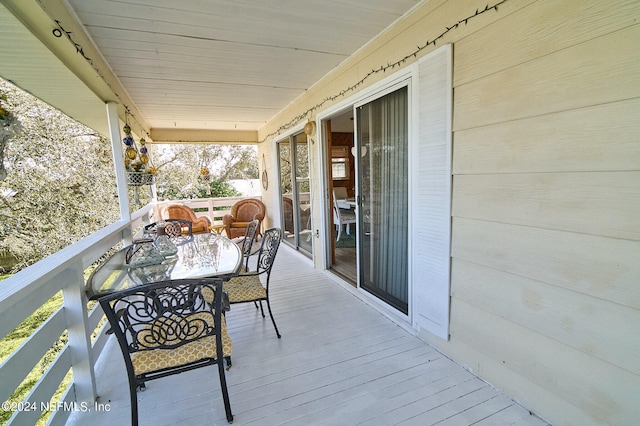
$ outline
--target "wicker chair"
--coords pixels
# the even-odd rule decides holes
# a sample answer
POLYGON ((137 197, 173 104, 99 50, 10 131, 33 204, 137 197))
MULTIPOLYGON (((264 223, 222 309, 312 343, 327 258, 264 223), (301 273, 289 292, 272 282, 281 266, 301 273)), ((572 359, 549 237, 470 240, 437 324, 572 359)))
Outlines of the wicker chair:
POLYGON ((180 219, 192 222, 192 234, 209 233, 211 224, 210 219, 204 216, 198 218, 193 210, 186 206, 177 204, 173 204, 164 208, 162 217, 165 219, 180 219))
POLYGON ((259 199, 248 198, 236 202, 232 207, 229 214, 226 214, 223 218, 223 222, 227 236, 227 237, 231 239, 244 236, 249 223, 254 220, 258 220, 259 222, 257 233, 261 235, 261 225, 266 213, 266 207, 259 199))
MULTIPOLYGON (((284 229, 286 233, 294 233, 294 215, 293 200, 290 198, 285 196, 283 199, 283 207, 284 225, 284 229)), ((300 228, 301 231, 305 230, 309 230, 311 226, 310 221, 310 209, 304 209, 300 207, 298 209, 299 212, 300 228)))
POLYGON ((122 351, 128 376, 131 406, 131 425, 138 425, 138 406, 136 390, 145 388, 145 382, 217 363, 226 417, 230 424, 233 420, 225 376, 224 359, 230 357, 232 349, 231 341, 227 334, 223 310, 222 279, 204 280, 187 280, 165 281, 147 284, 112 293, 99 299, 102 308, 105 313, 122 351))

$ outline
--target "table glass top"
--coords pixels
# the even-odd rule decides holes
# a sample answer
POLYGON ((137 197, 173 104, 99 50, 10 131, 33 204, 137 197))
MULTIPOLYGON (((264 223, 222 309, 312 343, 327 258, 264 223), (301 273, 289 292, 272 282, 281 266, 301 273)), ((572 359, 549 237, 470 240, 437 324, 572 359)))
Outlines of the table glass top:
POLYGON ((141 284, 166 280, 217 277, 228 279, 239 271, 242 259, 240 248, 226 237, 214 234, 199 234, 187 239, 176 238, 177 253, 172 256, 168 256, 160 263, 137 267, 131 267, 127 262, 127 253, 131 246, 122 249, 114 254, 93 272, 87 282, 86 291, 90 299, 96 299, 103 295, 141 284))

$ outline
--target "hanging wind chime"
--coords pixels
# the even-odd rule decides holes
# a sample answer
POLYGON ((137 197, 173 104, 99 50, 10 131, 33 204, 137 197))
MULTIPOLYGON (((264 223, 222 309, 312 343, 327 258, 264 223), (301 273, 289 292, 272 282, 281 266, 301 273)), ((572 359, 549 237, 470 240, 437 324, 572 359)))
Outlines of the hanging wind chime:
POLYGON ((203 150, 203 154, 200 163, 200 168, 198 176, 198 181, 206 188, 206 192, 209 197, 211 194, 211 187, 210 183, 211 181, 211 177, 210 170, 207 165, 208 163, 208 157, 206 151, 207 150, 203 150))
POLYGON ((138 191, 138 187, 145 185, 152 185, 155 181, 156 169, 152 164, 144 138, 139 138, 140 147, 139 149, 132 135, 130 127, 127 122, 123 128, 125 135, 122 142, 126 145, 125 154, 125 166, 128 177, 128 184, 133 187, 134 195, 134 203, 139 205, 140 203, 138 191))

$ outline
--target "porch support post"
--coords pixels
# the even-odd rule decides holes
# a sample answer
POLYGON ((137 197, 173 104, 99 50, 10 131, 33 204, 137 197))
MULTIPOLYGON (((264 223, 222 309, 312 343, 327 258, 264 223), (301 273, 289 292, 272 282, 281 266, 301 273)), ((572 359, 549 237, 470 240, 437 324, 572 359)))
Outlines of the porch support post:
POLYGON ((92 330, 89 330, 89 322, 87 310, 87 297, 84 291, 84 279, 81 263, 77 262, 63 273, 62 281, 68 284, 62 288, 66 326, 68 333, 68 343, 71 353, 72 366, 75 397, 75 401, 93 404, 97 398, 97 394, 94 367, 95 361, 91 343, 91 336, 92 330))
MULTIPOLYGON (((107 102, 106 105, 109 130, 112 149, 112 153, 115 172, 120 210, 120 218, 129 222, 131 218, 126 175, 123 160, 124 156, 121 141, 120 126, 117 107, 119 105, 115 102, 107 102)), ((131 235, 123 235, 125 242, 131 243, 131 235)))

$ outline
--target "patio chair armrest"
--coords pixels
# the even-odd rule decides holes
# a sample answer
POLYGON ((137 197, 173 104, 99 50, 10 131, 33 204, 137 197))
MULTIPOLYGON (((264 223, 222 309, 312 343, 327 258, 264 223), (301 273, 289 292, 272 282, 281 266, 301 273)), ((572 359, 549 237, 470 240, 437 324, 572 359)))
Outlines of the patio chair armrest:
POLYGON ((223 217, 223 223, 225 226, 230 224, 236 221, 235 217, 230 214, 225 214, 223 217))

